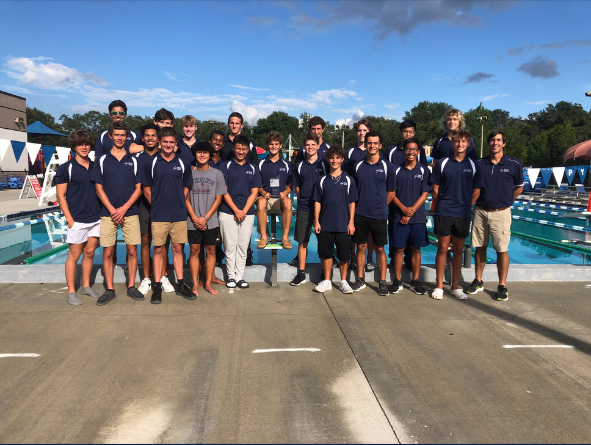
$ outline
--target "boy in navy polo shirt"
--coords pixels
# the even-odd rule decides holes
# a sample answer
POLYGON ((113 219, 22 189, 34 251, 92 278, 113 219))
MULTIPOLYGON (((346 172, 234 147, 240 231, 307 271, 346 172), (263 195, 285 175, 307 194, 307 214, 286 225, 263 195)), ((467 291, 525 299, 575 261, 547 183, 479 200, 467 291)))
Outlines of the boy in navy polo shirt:
POLYGON ((223 202, 220 207, 219 220, 222 241, 224 246, 228 279, 226 286, 230 288, 249 288, 249 283, 243 279, 246 264, 247 252, 250 242, 255 213, 253 206, 262 184, 259 171, 256 165, 251 164, 247 159, 249 152, 249 139, 242 135, 238 135, 234 138, 233 159, 222 163, 221 170, 225 180, 228 192, 223 198, 223 202))
MULTIPOLYGON (((436 140, 431 151, 431 156, 435 163, 440 159, 447 157, 451 157, 454 153, 454 149, 451 137, 454 132, 465 130, 465 119, 462 112, 457 109, 449 109, 442 117, 440 121, 440 125, 446 132, 446 134, 436 140)), ((476 152, 474 148, 473 140, 470 136, 469 145, 466 151, 466 156, 474 160, 478 159, 476 152)))
MULTIPOLYGON (((318 148, 317 153, 319 158, 324 159, 326 150, 331 146, 325 141, 323 141, 322 136, 326 126, 326 122, 319 116, 314 116, 309 120, 308 125, 310 132, 318 136, 318 148)), ((296 155, 294 165, 305 159, 307 154, 305 146, 300 147, 296 155)))
MULTIPOLYGON (((229 131, 228 135, 225 136, 222 151, 222 158, 225 160, 232 160, 234 157, 233 152, 235 136, 242 135, 241 131, 244 127, 244 120, 242 114, 237 112, 233 112, 229 115, 227 124, 229 131)), ((247 138, 249 151, 246 160, 252 164, 256 164, 258 160, 258 156, 255 145, 247 138)))
MULTIPOLYGON (((140 224, 141 238, 141 255, 143 279, 138 289, 142 294, 147 295, 151 287, 150 275, 152 275, 152 263, 150 255, 150 248, 152 240, 150 214, 150 204, 145 196, 141 194, 138 205, 138 215, 140 224)), ((144 150, 134 155, 138 161, 138 168, 141 175, 147 163, 151 163, 154 156, 158 153, 159 139, 159 127, 152 123, 142 126, 141 131, 144 150)))
MULTIPOLYGON (((109 135, 109 130, 105 130, 100 132, 96 139, 95 148, 95 160, 100 158, 104 154, 109 152, 113 146, 113 142, 109 135)), ((122 100, 115 100, 110 103, 108 110, 113 123, 118 122, 124 122, 127 114, 127 106, 122 100)), ((140 143, 141 136, 132 130, 129 130, 128 136, 125 142, 125 147, 128 151, 131 144, 140 143)))
POLYGON ((216 241, 219 236, 218 208, 222 201, 222 197, 227 191, 222 172, 208 165, 214 148, 207 142, 200 142, 191 147, 196 159, 196 167, 192 172, 192 188, 186 203, 188 214, 187 224, 190 247, 189 265, 193 281, 193 291, 197 296, 199 284, 199 269, 203 271, 203 286, 206 291, 214 295, 219 292, 212 287, 212 279, 214 278, 216 241), (207 263, 199 260, 203 257, 202 250, 207 250, 207 263))
POLYGON ((435 205, 434 232, 438 239, 438 245, 436 257, 436 288, 431 292, 431 297, 435 299, 442 299, 443 293, 443 278, 449 244, 452 243, 453 259, 453 268, 451 288, 452 295, 459 299, 467 299, 466 295, 459 286, 459 280, 461 272, 463 247, 470 230, 471 208, 478 198, 483 182, 480 166, 466 155, 471 139, 469 131, 463 130, 451 134, 454 151, 453 156, 440 159, 433 168, 431 179, 433 200, 435 205))
POLYGON ((197 121, 195 117, 191 115, 186 115, 181 118, 181 125, 183 133, 183 136, 178 138, 177 145, 178 149, 177 153, 186 165, 189 165, 195 168, 195 158, 192 152, 192 147, 197 143, 202 142, 197 139, 195 135, 197 128, 197 121))
POLYGON ((151 205, 150 218, 154 249, 154 281, 152 289, 151 304, 158 304, 162 303, 162 269, 164 264, 163 253, 165 249, 167 239, 170 235, 172 243, 173 263, 177 281, 176 294, 193 301, 198 297, 193 293, 190 286, 183 281, 183 251, 184 243, 188 242, 187 231, 187 217, 186 200, 192 183, 190 166, 186 165, 175 153, 177 135, 174 129, 170 127, 160 128, 160 151, 153 159, 151 163, 146 164, 143 171, 142 182, 144 186, 144 194, 151 205))
POLYGON ((365 144, 365 137, 366 133, 372 130, 372 123, 367 119, 363 119, 354 124, 357 136, 357 144, 346 152, 345 160, 343 166, 344 169, 349 175, 356 164, 366 158, 367 154, 365 144))
POLYGON ((141 234, 137 206, 137 202, 141 194, 141 186, 139 178, 138 162, 135 156, 127 153, 124 146, 128 133, 128 127, 123 122, 115 122, 110 127, 109 134, 113 141, 113 146, 110 152, 105 154, 98 159, 91 175, 91 180, 95 183, 96 193, 102 204, 101 213, 101 232, 100 243, 103 248, 103 269, 107 288, 105 292, 97 301, 97 305, 101 306, 107 304, 116 297, 113 283, 114 267, 113 257, 116 249, 117 234, 119 226, 121 226, 126 245, 128 272, 128 285, 127 294, 136 301, 144 300, 144 295, 135 288, 135 279, 138 261, 137 252, 137 245, 141 243, 141 234))
POLYGON ((355 233, 354 219, 357 194, 355 181, 341 169, 345 154, 343 148, 334 145, 327 150, 325 155, 330 167, 329 173, 317 180, 314 187, 313 197, 314 203, 314 229, 318 239, 318 255, 321 260, 324 279, 313 289, 318 292, 325 292, 332 289, 331 274, 333 262, 333 249, 336 244, 337 255, 341 278, 340 290, 344 293, 354 293, 346 279, 351 250, 351 235, 355 233))
POLYGON ((300 161, 295 164, 293 177, 293 183, 297 197, 298 204, 295 229, 294 238, 298 243, 298 255, 296 258, 298 262, 298 272, 290 284, 294 286, 299 285, 306 282, 305 268, 307 256, 307 247, 309 240, 314 218, 314 209, 312 195, 315 184, 320 177, 325 176, 328 170, 328 165, 325 158, 318 157, 318 136, 314 133, 309 133, 305 136, 304 145, 306 153, 306 159, 300 161))
MULTIPOLYGON (((405 163, 406 157, 403 147, 403 142, 407 139, 415 137, 416 129, 416 123, 411 120, 406 120, 401 123, 399 128, 400 130, 401 143, 390 146, 386 150, 386 159, 396 167, 397 167, 405 163)), ((407 246, 404 252, 404 263, 409 270, 412 270, 412 250, 410 245, 407 246)), ((398 208, 392 203, 389 206, 389 233, 392 234, 393 218, 398 208)), ((426 168, 428 164, 424 147, 420 147, 420 151, 417 157, 417 162, 424 166, 426 168)), ((389 255, 391 259, 390 268, 394 271, 394 249, 390 249, 389 255)))
POLYGON ((269 155, 263 159, 259 161, 258 165, 263 186, 259 190, 260 195, 257 200, 257 216, 261 238, 256 247, 262 249, 268 244, 267 233, 267 212, 282 213, 282 221, 283 231, 281 243, 284 249, 292 249, 292 245, 289 239, 289 230, 291 225, 292 213, 292 204, 289 195, 291 191, 293 173, 291 163, 283 159, 280 154, 280 150, 282 146, 282 138, 280 134, 276 132, 269 132, 266 137, 266 143, 269 150, 269 155))
POLYGON ((65 265, 65 272, 68 289, 67 302, 73 305, 80 305, 84 303, 76 297, 75 282, 77 263, 81 255, 83 255, 82 265, 81 294, 96 298, 100 297, 90 286, 90 278, 95 250, 98 246, 100 234, 100 208, 94 185, 90 180, 90 173, 93 167, 93 163, 89 158, 92 142, 92 136, 87 132, 78 129, 71 134, 69 140, 70 147, 77 155, 67 162, 59 166, 56 175, 56 191, 57 199, 68 225, 66 242, 69 244, 68 255, 65 265))
POLYGON ((490 156, 477 161, 482 170, 484 184, 473 211, 473 217, 471 241, 472 246, 476 247, 475 258, 475 278, 471 285, 465 290, 467 294, 474 294, 484 289, 482 276, 486 262, 486 252, 490 236, 494 249, 497 253, 497 266, 499 281, 495 298, 498 301, 505 301, 509 298, 506 283, 509 266, 508 246, 510 241, 511 213, 511 206, 516 198, 523 190, 524 179, 522 166, 519 160, 504 154, 504 149, 506 142, 504 133, 495 130, 487 138, 490 156))
POLYGON ((380 156, 380 151, 382 144, 381 134, 372 130, 365 134, 365 144, 367 152, 366 159, 359 162, 353 168, 352 175, 356 182, 359 201, 356 207, 355 220, 355 233, 352 240, 357 244, 356 260, 357 264, 357 279, 352 287, 353 291, 358 291, 366 287, 364 278, 365 256, 369 234, 370 234, 376 251, 377 262, 380 275, 378 290, 379 295, 384 296, 388 295, 388 287, 386 282, 387 262, 384 246, 387 242, 387 212, 388 206, 394 194, 394 166, 380 156))
POLYGON ((209 165, 219 170, 223 161, 222 150, 224 143, 224 133, 220 130, 213 130, 210 134, 208 141, 213 148, 213 152, 210 160, 209 165))
POLYGON ((395 193, 392 201, 395 206, 395 210, 392 216, 392 222, 390 234, 390 248, 394 250, 395 278, 389 289, 389 293, 397 293, 402 289, 401 274, 404 250, 409 243, 412 250, 412 264, 413 278, 410 284, 410 290, 420 295, 424 295, 426 291, 419 280, 421 261, 421 248, 428 246, 428 238, 426 224, 426 213, 424 204, 431 189, 429 182, 429 171, 427 167, 420 164, 417 159, 421 145, 416 138, 408 138, 401 144, 407 159, 403 165, 396 167, 395 174, 395 193))

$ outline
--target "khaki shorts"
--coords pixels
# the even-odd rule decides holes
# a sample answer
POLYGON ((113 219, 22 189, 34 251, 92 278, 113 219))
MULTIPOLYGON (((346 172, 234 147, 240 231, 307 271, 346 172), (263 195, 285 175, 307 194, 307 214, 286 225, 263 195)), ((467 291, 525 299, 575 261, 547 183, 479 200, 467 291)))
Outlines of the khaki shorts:
POLYGON ((100 232, 100 247, 111 247, 116 244, 118 227, 121 226, 125 242, 128 245, 137 245, 141 244, 141 234, 138 214, 131 216, 124 217, 124 223, 120 225, 115 224, 110 217, 101 217, 100 232))
MULTIPOLYGON (((266 208, 266 212, 276 213, 280 214, 282 213, 281 206, 281 198, 269 198, 267 201, 266 208)), ((260 196, 257 200, 257 208, 259 208, 260 202, 260 196)))
POLYGON ((161 246, 165 245, 167 237, 170 234, 172 242, 177 244, 188 243, 187 225, 187 221, 169 222, 156 222, 152 221, 151 223, 153 246, 161 246))
POLYGON ((510 208, 500 211, 495 211, 489 212, 476 204, 473 211, 473 218, 471 236, 471 244, 475 247, 488 247, 489 235, 492 240, 494 250, 499 253, 507 252, 510 240, 511 231, 510 230, 512 218, 510 208))

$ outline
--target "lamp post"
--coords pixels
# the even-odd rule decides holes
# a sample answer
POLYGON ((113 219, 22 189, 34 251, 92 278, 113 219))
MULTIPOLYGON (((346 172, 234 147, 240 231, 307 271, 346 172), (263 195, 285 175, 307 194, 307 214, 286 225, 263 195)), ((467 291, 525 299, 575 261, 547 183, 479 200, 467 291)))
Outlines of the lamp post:
POLYGON ((344 125, 336 125, 337 130, 341 130, 342 132, 342 143, 341 145, 344 149, 345 131, 351 128, 350 127, 350 126, 346 124, 342 124, 344 125))
POLYGON ((487 116, 480 116, 482 117, 477 117, 476 120, 481 123, 481 145, 480 158, 484 157, 483 156, 483 130, 484 124, 487 120, 487 116))

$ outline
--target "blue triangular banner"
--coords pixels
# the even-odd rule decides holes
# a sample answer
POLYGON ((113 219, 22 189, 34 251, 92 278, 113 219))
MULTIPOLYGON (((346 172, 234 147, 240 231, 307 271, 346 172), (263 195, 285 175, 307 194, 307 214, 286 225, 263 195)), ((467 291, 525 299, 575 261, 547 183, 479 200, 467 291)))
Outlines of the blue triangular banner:
POLYGON ((572 167, 566 167, 565 169, 565 173, 567 177, 568 183, 570 185, 572 185, 572 183, 576 170, 576 168, 572 167))
POLYGON ((44 145, 42 143, 41 148, 42 152, 45 163, 49 164, 54 153, 56 149, 56 146, 44 145))
POLYGON ((542 168, 541 170, 541 174, 543 179, 544 185, 544 187, 548 186, 550 179, 552 175, 552 168, 542 168))
POLYGON ((15 141, 11 140, 11 143, 15 157, 16 161, 18 162, 24 150, 26 144, 25 142, 15 141))
POLYGON ((576 167, 579 174, 579 175, 581 182, 584 182, 588 167, 589 166, 580 166, 576 167))

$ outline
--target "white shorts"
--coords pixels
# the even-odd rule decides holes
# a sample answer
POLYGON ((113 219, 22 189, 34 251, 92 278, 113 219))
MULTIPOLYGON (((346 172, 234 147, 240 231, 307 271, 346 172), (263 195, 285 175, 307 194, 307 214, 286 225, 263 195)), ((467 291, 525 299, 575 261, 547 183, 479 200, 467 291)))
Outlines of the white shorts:
POLYGON ((69 244, 81 244, 87 241, 89 237, 93 237, 100 238, 100 220, 92 223, 83 223, 75 222, 72 228, 68 228, 66 242, 69 244))

